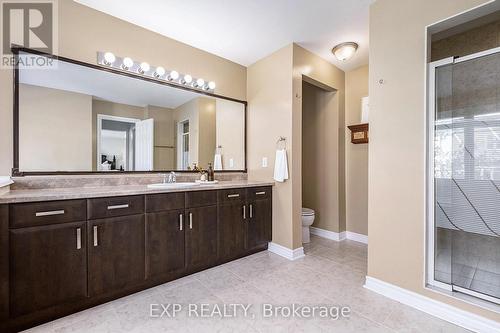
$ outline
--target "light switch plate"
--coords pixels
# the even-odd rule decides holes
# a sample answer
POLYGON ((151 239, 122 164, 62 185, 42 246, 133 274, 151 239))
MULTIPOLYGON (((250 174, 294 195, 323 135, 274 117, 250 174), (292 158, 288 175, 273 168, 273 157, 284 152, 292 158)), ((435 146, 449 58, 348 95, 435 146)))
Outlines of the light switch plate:
POLYGON ((268 159, 267 157, 263 157, 262 160, 262 167, 264 168, 268 167, 268 159))
POLYGON ((229 160, 229 167, 232 168, 234 167, 234 160, 235 159, 231 158, 229 160))

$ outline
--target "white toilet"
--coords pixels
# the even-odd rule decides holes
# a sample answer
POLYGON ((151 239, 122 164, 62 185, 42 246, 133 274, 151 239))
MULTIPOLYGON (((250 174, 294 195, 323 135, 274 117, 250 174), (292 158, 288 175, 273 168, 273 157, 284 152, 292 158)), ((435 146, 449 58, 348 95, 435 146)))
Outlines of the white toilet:
POLYGON ((315 211, 309 208, 302 208, 302 243, 309 243, 310 241, 310 227, 313 223, 315 218, 315 211))

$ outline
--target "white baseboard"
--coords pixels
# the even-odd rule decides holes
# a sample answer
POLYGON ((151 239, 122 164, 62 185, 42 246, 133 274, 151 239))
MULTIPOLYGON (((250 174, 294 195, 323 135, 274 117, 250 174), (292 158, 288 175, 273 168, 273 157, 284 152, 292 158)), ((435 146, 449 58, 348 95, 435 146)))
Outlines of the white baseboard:
POLYGON ((366 244, 368 244, 368 236, 348 231, 338 233, 315 227, 310 227, 310 233, 317 236, 328 239, 336 241, 342 241, 346 239, 366 244))
POLYGON ((268 251, 269 251, 286 258, 290 260, 295 260, 304 257, 304 251, 303 247, 298 248, 293 250, 278 244, 269 241, 268 246, 268 251))
POLYGON ((337 241, 341 241, 345 239, 346 239, 346 233, 344 232, 338 233, 315 227, 310 227, 310 233, 317 236, 328 239, 337 241))
POLYGON ((350 240, 366 244, 368 244, 368 236, 366 235, 361 234, 348 231, 346 233, 346 238, 350 240))
POLYGON ((388 283, 372 277, 367 276, 364 287, 370 290, 431 315, 454 324, 475 332, 500 332, 500 323, 471 313, 441 302, 439 302, 430 298, 388 283))

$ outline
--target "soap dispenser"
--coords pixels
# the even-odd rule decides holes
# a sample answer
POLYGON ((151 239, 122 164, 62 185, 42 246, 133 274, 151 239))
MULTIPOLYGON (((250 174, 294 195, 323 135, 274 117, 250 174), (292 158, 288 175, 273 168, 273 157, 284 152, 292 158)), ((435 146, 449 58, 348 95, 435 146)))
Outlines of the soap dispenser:
POLYGON ((211 163, 208 163, 208 181, 212 181, 216 180, 214 178, 214 170, 211 163))

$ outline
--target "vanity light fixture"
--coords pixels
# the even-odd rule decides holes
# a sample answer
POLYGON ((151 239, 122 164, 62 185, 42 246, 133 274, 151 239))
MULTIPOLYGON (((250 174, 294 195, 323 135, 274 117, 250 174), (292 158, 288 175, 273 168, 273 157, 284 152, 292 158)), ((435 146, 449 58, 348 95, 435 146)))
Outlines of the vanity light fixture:
POLYGON ((156 68, 156 71, 155 69, 153 76, 154 74, 155 78, 160 78, 164 76, 166 71, 165 70, 163 67, 160 66, 156 68))
POLYGON ((112 65, 116 60, 116 58, 114 54, 110 52, 106 52, 105 54, 104 52, 104 57, 103 64, 104 64, 108 66, 112 65))
POLYGON ((167 70, 161 66, 151 66, 148 62, 135 61, 129 57, 124 57, 116 56, 110 52, 103 52, 97 51, 97 64, 125 71, 129 71, 138 75, 145 76, 161 81, 168 81, 175 85, 179 86, 181 85, 190 87, 199 90, 213 92, 215 89, 216 85, 214 81, 206 81, 202 78, 193 77, 189 74, 183 74, 173 70, 167 70))
POLYGON ((182 84, 190 84, 192 81, 193 80, 191 75, 188 74, 184 75, 184 76, 181 81, 182 84))
POLYGON ((348 60, 354 55, 358 48, 359 47, 357 43, 353 42, 346 42, 337 45, 331 50, 335 57, 340 61, 344 61, 348 60))
POLYGON ((139 67, 138 71, 140 74, 144 74, 148 72, 149 72, 150 69, 150 65, 146 62, 142 62, 139 67))
POLYGON ((125 70, 127 70, 131 68, 134 64, 134 62, 131 58, 127 57, 124 57, 122 63, 121 68, 125 70))
POLYGON ((198 79, 197 79, 193 85, 196 88, 202 88, 205 84, 205 83, 204 79, 200 78, 198 79))
POLYGON ((178 72, 174 70, 175 71, 171 71, 167 78, 170 81, 175 81, 179 78, 179 74, 178 72))

